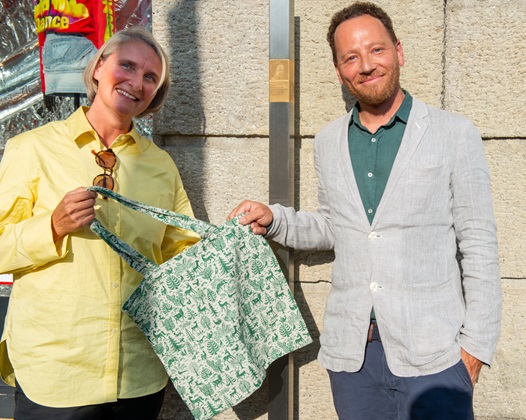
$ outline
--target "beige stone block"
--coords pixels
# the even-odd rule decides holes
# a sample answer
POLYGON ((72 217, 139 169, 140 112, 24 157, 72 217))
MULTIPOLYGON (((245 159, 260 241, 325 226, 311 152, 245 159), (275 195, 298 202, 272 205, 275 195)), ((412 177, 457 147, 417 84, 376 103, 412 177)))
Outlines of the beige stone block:
POLYGON ((171 76, 172 86, 167 103, 160 115, 156 128, 157 134, 173 134, 260 135, 268 133, 268 31, 269 21, 267 0, 247 0, 242 3, 212 0, 204 2, 167 0, 153 3, 153 32, 168 52, 172 66, 171 76))
MULTIPOLYGON (((214 137, 205 139, 201 137, 191 138, 163 136, 157 136, 157 140, 176 162, 194 210, 196 217, 216 223, 222 223, 229 212, 244 199, 248 199, 268 203, 269 197, 269 184, 268 175, 269 171, 268 138, 251 138, 247 139, 214 137)), ((296 208, 307 211, 315 211, 318 207, 318 182, 313 163, 313 139, 304 139, 296 142, 295 153, 295 167, 296 173, 295 196, 296 208)))
POLYGON ((402 44, 404 50, 405 64, 401 71, 401 85, 415 97, 433 106, 441 107, 443 84, 443 51, 444 13, 442 0, 429 0, 417 2, 413 0, 399 0, 395 1, 383 0, 378 3, 391 15, 396 33, 402 44))
POLYGON ((520 280, 503 280, 503 305, 501 334, 492 368, 483 368, 479 381, 475 388, 474 404, 477 418, 514 419, 526 419, 526 401, 524 397, 524 392, 526 388, 526 362, 524 356, 526 345, 526 298, 526 279, 520 280))
MULTIPOLYGON (((244 199, 248 199, 268 203, 269 199, 269 174, 268 138, 251 138, 247 139, 214 137, 208 138, 197 137, 193 138, 183 137, 157 136, 156 140, 172 157, 176 163, 193 207, 196 217, 216 223, 222 223, 230 211, 244 199)), ((315 211, 318 207, 318 182, 313 163, 313 139, 305 139, 296 142, 295 153, 295 165, 296 173, 295 196, 296 208, 307 211, 315 211)))
POLYGON ((524 228, 526 224, 526 164, 526 143, 521 140, 493 140, 484 142, 488 165, 491 176, 493 201, 498 234, 501 276, 505 278, 526 278, 526 242, 524 238, 524 228))
POLYGON ((479 127, 483 136, 503 138, 521 136, 526 132, 526 120, 523 114, 526 101, 526 69, 523 52, 526 46, 526 29, 524 22, 526 15, 526 2, 511 0, 449 0, 447 4, 446 67, 445 102, 446 109, 465 114, 479 127))
POLYGON ((224 223, 228 214, 244 199, 249 199, 268 203, 268 139, 207 138, 183 138, 163 137, 163 147, 172 157, 176 163, 195 214, 197 218, 216 224, 224 223))

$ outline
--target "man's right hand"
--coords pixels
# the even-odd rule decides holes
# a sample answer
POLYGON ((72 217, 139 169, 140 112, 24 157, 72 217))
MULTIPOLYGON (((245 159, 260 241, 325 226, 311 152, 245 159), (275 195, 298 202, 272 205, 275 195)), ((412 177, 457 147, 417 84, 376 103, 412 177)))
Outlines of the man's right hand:
POLYGON ((53 239, 56 243, 60 239, 68 234, 79 230, 93 221, 95 217, 95 211, 94 207, 97 195, 94 191, 87 191, 85 187, 80 187, 67 193, 54 210, 52 214, 52 223, 53 239))
POLYGON ((273 222, 273 214, 269 207, 261 203, 247 200, 243 200, 228 216, 226 220, 230 220, 240 214, 245 213, 239 220, 240 224, 245 225, 249 224, 254 234, 266 235, 267 231, 267 227, 273 222))

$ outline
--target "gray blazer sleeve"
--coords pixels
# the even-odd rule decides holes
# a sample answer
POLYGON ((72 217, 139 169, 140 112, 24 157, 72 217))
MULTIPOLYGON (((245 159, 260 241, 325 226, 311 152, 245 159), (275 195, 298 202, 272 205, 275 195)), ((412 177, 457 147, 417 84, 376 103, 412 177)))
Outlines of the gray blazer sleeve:
POLYGON ((489 172, 486 164, 482 142, 478 130, 470 124, 459 129, 457 155, 452 173, 451 184, 454 226, 461 256, 462 280, 466 311, 460 334, 461 346, 469 353, 485 363, 490 364, 495 350, 500 330, 501 306, 501 285, 496 231, 491 196, 489 172))
POLYGON ((273 216, 273 222, 270 230, 265 237, 271 239, 285 246, 300 250, 330 250, 334 249, 334 235, 333 226, 331 222, 329 205, 323 178, 320 173, 320 166, 319 151, 315 147, 314 156, 314 161, 315 167, 318 177, 318 195, 319 207, 316 212, 297 211, 291 207, 286 207, 276 204, 270 206, 273 216))

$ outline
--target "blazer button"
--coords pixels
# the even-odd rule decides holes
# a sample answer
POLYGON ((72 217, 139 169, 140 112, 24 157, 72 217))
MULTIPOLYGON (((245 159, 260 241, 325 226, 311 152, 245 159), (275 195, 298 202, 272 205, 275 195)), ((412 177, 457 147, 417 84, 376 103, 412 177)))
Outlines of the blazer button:
POLYGON ((372 291, 376 291, 378 288, 378 284, 376 282, 372 282, 370 285, 370 290, 372 291))

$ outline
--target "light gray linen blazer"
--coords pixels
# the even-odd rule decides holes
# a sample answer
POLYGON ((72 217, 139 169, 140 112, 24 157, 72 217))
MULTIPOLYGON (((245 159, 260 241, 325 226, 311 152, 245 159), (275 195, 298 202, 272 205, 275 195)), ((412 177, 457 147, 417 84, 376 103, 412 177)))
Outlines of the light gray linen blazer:
POLYGON ((357 372, 362 366, 371 310, 374 306, 389 368, 397 376, 418 376, 442 371, 460 361, 460 347, 487 364, 491 363, 500 331, 501 289, 496 231, 490 192, 490 180, 479 131, 464 117, 431 107, 414 98, 404 136, 374 220, 369 224, 355 179, 348 148, 348 126, 351 112, 323 128, 315 138, 314 156, 319 185, 319 210, 309 213, 274 205, 270 206, 274 216, 274 223, 267 236, 281 244, 298 249, 335 249, 332 285, 327 301, 318 360, 324 367, 333 371, 357 372), (460 268, 457 259, 457 245, 462 258, 460 268))

